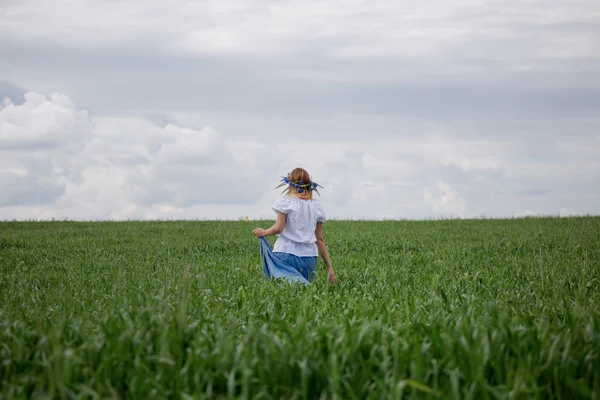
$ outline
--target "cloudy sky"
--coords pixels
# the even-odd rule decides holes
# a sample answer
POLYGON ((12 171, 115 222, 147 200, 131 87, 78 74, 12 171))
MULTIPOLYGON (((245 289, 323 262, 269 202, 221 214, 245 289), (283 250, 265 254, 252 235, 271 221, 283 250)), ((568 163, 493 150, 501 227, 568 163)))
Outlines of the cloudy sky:
POLYGON ((207 1, 135 0, 0 0, 0 127, 0 219, 205 219, 272 218, 271 204, 279 194, 273 190, 281 176, 296 166, 305 167, 324 188, 321 199, 330 218, 397 218, 498 217, 534 214, 600 214, 600 2, 596 0, 440 0, 436 1, 222 0, 207 1))

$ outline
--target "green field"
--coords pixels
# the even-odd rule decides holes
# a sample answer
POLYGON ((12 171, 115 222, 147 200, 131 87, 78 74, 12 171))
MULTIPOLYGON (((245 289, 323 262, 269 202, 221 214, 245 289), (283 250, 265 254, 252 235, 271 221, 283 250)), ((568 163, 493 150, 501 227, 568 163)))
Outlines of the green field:
POLYGON ((509 220, 477 220, 354 222, 331 221, 325 224, 325 237, 340 285, 329 285, 321 260, 316 281, 309 287, 265 280, 259 258, 259 241, 250 233, 254 226, 268 227, 272 221, 256 223, 231 222, 0 222, 0 398, 340 398, 454 398, 458 399, 535 398, 600 398, 600 217, 579 218, 533 218, 509 220))

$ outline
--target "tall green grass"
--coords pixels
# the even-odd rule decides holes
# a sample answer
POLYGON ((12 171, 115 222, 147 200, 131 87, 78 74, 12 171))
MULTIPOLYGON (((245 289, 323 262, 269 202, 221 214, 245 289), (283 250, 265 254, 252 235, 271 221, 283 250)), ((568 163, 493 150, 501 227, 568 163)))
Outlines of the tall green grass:
POLYGON ((260 264, 258 240, 250 233, 255 224, 240 222, 0 222, 0 398, 296 398, 300 399, 429 398, 479 399, 548 398, 599 398, 600 389, 600 217, 563 219, 471 220, 408 222, 327 222, 325 236, 340 285, 330 286, 321 261, 317 280, 308 287, 265 280, 260 264))

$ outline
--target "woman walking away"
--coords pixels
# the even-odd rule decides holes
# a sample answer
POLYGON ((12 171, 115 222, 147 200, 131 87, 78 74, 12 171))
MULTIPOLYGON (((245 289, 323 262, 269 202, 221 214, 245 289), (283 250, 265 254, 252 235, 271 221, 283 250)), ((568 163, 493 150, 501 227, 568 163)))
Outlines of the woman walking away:
POLYGON ((316 272, 317 256, 321 256, 327 268, 329 282, 336 284, 337 280, 327 250, 323 237, 323 224, 327 218, 320 202, 313 198, 313 192, 318 193, 319 184, 312 182, 308 172, 301 168, 296 168, 290 174, 283 178, 279 187, 285 186, 284 194, 276 200, 272 207, 277 216, 275 224, 268 229, 256 228, 252 231, 260 240, 260 251, 265 275, 269 278, 282 278, 303 283, 309 283, 315 278, 316 272), (272 250, 264 237, 278 235, 277 239, 272 250))

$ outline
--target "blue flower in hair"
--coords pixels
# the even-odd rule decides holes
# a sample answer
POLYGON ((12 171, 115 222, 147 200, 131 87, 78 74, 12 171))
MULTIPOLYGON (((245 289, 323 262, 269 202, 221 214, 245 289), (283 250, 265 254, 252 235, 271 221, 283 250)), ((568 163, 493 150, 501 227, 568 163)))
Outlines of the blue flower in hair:
POLYGON ((300 193, 308 192, 313 191, 320 195, 317 188, 322 187, 322 186, 314 182, 303 183, 299 181, 293 181, 289 173, 287 176, 282 176, 281 183, 275 189, 279 188, 283 186, 287 186, 289 188, 284 189, 282 193, 289 192, 294 188, 300 193))

